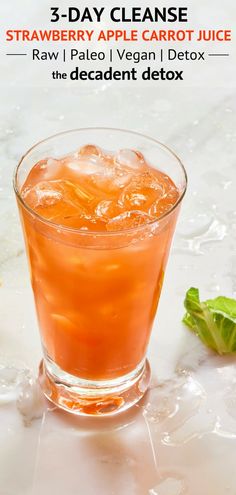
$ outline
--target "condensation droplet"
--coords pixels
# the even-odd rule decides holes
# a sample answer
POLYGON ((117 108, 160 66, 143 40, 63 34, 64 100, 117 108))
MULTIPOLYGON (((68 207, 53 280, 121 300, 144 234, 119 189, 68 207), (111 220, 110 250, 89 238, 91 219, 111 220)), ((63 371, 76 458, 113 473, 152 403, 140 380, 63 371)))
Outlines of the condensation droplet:
POLYGON ((168 477, 164 479, 160 479, 159 483, 153 488, 149 490, 149 495, 182 495, 187 492, 184 491, 186 487, 184 481, 184 480, 177 478, 172 477, 168 477))

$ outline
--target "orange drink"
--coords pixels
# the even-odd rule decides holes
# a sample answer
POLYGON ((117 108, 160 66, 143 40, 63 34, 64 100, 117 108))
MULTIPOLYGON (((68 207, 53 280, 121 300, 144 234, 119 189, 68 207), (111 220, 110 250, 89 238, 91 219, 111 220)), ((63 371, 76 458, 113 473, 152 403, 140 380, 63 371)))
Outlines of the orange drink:
POLYGON ((123 410, 139 400, 148 386, 150 372, 146 356, 150 334, 160 295, 170 246, 180 205, 186 186, 186 175, 180 162, 168 149, 153 140, 134 133, 110 129, 84 129, 55 136, 35 146, 24 156, 17 169, 15 180, 15 188, 24 232, 44 356, 40 369, 40 381, 47 397, 64 409, 80 414, 109 414, 123 410))

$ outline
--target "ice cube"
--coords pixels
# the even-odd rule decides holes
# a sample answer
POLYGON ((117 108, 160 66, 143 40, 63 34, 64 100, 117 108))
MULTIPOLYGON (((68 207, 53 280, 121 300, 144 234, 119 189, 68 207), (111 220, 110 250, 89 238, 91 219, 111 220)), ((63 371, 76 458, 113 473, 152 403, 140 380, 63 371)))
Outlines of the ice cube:
POLYGON ((40 182, 59 178, 63 169, 62 168, 62 161, 50 158, 46 158, 46 159, 38 161, 30 171, 27 178, 27 186, 32 187, 36 185, 40 182))
POLYGON ((133 175, 130 173, 125 173, 116 170, 115 172, 114 179, 114 184, 120 189, 121 189, 128 185, 131 180, 133 175))
POLYGON ((82 160, 84 161, 74 158, 69 158, 67 162, 66 161, 66 166, 71 170, 77 173, 85 175, 89 175, 96 174, 102 171, 101 162, 100 164, 99 158, 97 161, 88 159, 89 160, 82 160))
POLYGON ((143 209, 147 210, 152 204, 158 200, 163 196, 164 192, 163 186, 158 181, 150 172, 145 172, 140 175, 134 176, 128 186, 124 188, 122 193, 119 199, 119 204, 127 209, 143 209))
POLYGON ((95 197, 81 185, 75 184, 68 180, 54 180, 56 181, 42 182, 30 189, 25 190, 25 197, 27 204, 33 208, 36 212, 51 221, 58 223, 58 225, 65 225, 73 227, 81 227, 81 222, 88 214, 89 207, 91 202, 95 197))
POLYGON ((100 199, 105 199, 111 197, 112 197, 119 191, 120 187, 116 184, 115 179, 116 179, 115 170, 111 167, 105 167, 102 172, 103 173, 98 174, 94 174, 91 178, 95 188, 97 189, 97 193, 101 195, 102 193, 102 198, 100 199))
POLYGON ((68 169, 84 175, 90 175, 98 173, 102 173, 101 172, 104 166, 103 161, 103 156, 102 152, 100 148, 93 145, 85 145, 78 151, 74 153, 68 155, 63 159, 63 163, 68 169))
POLYGON ((138 211, 132 210, 131 211, 127 211, 119 215, 108 221, 106 225, 107 230, 110 231, 116 231, 134 228, 142 225, 147 224, 156 219, 152 216, 142 211, 138 211))
POLYGON ((46 165, 42 164, 41 167, 44 173, 43 178, 43 180, 50 180, 58 178, 61 176, 62 168, 62 162, 63 161, 52 158, 49 158, 46 163, 46 165))
POLYGON ((46 405, 43 394, 38 382, 31 377, 22 384, 20 394, 17 401, 17 407, 21 415, 22 415, 25 426, 30 426, 32 421, 32 420, 42 418, 46 405))
POLYGON ((171 210, 179 198, 179 191, 174 187, 170 185, 168 189, 166 189, 166 190, 162 197, 158 198, 153 203, 150 207, 148 211, 150 215, 158 216, 159 217, 164 214, 171 210))
POLYGON ((140 152, 129 149, 122 149, 116 154, 104 151, 92 144, 87 144, 76 151, 65 156, 60 159, 47 158, 36 164, 31 171, 22 189, 22 194, 28 204, 39 214, 51 221, 74 228, 84 229, 94 231, 106 230, 106 223, 109 231, 135 227, 150 221, 172 207, 173 195, 178 193, 171 180, 161 172, 149 166, 140 152))
POLYGON ((154 202, 151 206, 148 211, 150 215, 155 215, 153 216, 159 217, 163 215, 172 209, 173 205, 174 204, 167 201, 163 202, 165 201, 159 200, 161 201, 154 202))
POLYGON ((96 215, 101 218, 107 219, 112 218, 116 216, 120 213, 121 209, 116 203, 116 202, 109 200, 104 200, 100 202, 99 202, 95 210, 96 215))
POLYGON ((164 180, 165 176, 159 172, 155 170, 151 171, 147 169, 146 169, 141 175, 133 179, 133 182, 137 184, 140 187, 152 189, 156 190, 160 193, 164 194, 166 185, 164 180))
POLYGON ((39 207, 47 207, 55 204, 63 198, 62 193, 55 188, 54 181, 52 183, 43 181, 38 183, 38 184, 31 188, 24 190, 22 194, 23 198, 27 200, 27 202, 30 206, 39 207))
POLYGON ((146 203, 148 197, 143 194, 137 192, 135 193, 131 193, 129 196, 130 203, 135 206, 141 206, 146 203))
POLYGON ((127 149, 121 149, 114 157, 114 161, 116 165, 121 166, 127 167, 135 171, 140 170, 144 164, 145 163, 143 155, 139 152, 127 149))
POLYGON ((14 400, 18 398, 20 386, 23 381, 28 374, 28 370, 22 369, 18 369, 12 366, 7 366, 1 365, 0 368, 0 405, 5 404, 14 400))
POLYGON ((79 157, 88 158, 91 160, 94 158, 100 157, 102 156, 102 152, 100 148, 94 145, 89 144, 84 146, 79 150, 79 157))

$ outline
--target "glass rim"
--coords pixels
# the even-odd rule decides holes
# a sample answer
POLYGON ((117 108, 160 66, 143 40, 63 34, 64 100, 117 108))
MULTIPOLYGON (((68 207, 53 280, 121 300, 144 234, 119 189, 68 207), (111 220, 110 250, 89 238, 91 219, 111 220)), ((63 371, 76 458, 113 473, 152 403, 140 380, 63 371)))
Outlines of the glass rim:
POLYGON ((63 131, 52 135, 37 142, 32 146, 23 154, 15 168, 13 175, 13 186, 16 196, 24 208, 34 217, 50 227, 62 230, 69 233, 77 234, 88 237, 89 236, 104 236, 102 237, 114 236, 123 234, 124 235, 142 230, 149 226, 156 224, 168 217, 177 207, 181 203, 186 192, 188 180, 186 169, 177 154, 169 147, 156 139, 135 131, 126 129, 107 127, 86 127, 84 128, 79 128, 63 131), (184 187, 176 203, 166 212, 159 217, 147 222, 142 225, 120 230, 112 231, 89 231, 67 226, 54 222, 43 217, 34 211, 23 199, 17 183, 18 175, 21 166, 25 158, 36 148, 40 145, 61 136, 78 132, 82 131, 107 131, 120 132, 133 135, 147 140, 153 143, 173 157, 177 162, 184 176, 184 187))

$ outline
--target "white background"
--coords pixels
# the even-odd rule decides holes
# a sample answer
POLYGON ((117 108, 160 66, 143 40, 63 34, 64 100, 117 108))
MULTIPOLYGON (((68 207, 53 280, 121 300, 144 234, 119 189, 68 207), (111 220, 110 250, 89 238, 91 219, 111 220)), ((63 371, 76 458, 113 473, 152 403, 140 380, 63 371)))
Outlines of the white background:
MULTIPOLYGON (((177 60, 163 63, 159 61, 152 63, 153 70, 159 70, 162 66, 168 70, 184 70, 184 81, 169 82, 165 81, 158 81, 146 82, 146 87, 153 86, 158 90, 167 87, 176 89, 185 86, 200 87, 225 86, 234 87, 234 60, 236 53, 236 47, 234 42, 171 42, 118 42, 109 43, 93 41, 89 43, 78 42, 27 42, 23 43, 6 42, 6 31, 17 29, 41 30, 60 29, 93 29, 95 34, 101 30, 114 29, 137 29, 141 31, 145 29, 156 30, 164 29, 175 30, 194 29, 197 33, 199 29, 212 30, 232 30, 233 41, 235 34, 235 6, 233 0, 220 1, 188 0, 184 3, 180 0, 174 2, 175 7, 188 7, 188 22, 176 23, 139 23, 133 24, 129 23, 119 24, 111 22, 109 12, 112 7, 124 5, 129 13, 130 7, 135 6, 144 8, 148 6, 141 0, 134 2, 130 0, 121 4, 115 0, 108 2, 103 2, 98 5, 91 0, 78 2, 63 0, 54 3, 44 0, 37 4, 33 4, 28 0, 22 0, 20 4, 13 0, 2 4, 1 11, 3 21, 1 31, 1 62, 4 75, 0 84, 16 87, 22 86, 35 87, 48 85, 53 87, 68 86, 75 88, 94 87, 94 84, 80 81, 53 81, 51 77, 52 71, 58 69, 64 72, 70 72, 78 65, 81 69, 106 70, 111 64, 107 61, 98 63, 66 62, 32 61, 32 49, 37 48, 44 51, 49 51, 75 48, 82 51, 86 49, 108 51, 110 47, 135 51, 159 51, 161 47, 166 51, 170 49, 206 52, 205 61, 195 61, 185 62, 177 60), (69 5, 79 8, 82 12, 85 7, 106 7, 100 23, 68 23, 66 18, 54 23, 50 22, 51 14, 50 7, 60 7, 60 13, 66 13, 69 5), (208 57, 208 53, 230 53, 230 57, 208 57), (4 53, 27 53, 27 57, 7 57, 4 53)), ((132 65, 142 72, 150 63, 144 62, 138 65, 127 62, 121 64, 117 58, 113 68, 120 69, 129 69, 132 65)), ((161 3, 152 0, 147 4, 151 9, 156 6, 160 8, 173 6, 172 0, 165 0, 161 3)), ((143 81, 128 82, 131 87, 143 86, 143 81)), ((124 85, 128 83, 118 83, 124 85)))

